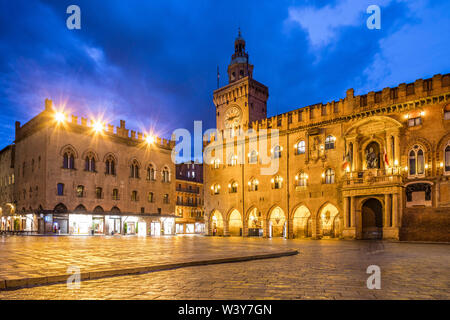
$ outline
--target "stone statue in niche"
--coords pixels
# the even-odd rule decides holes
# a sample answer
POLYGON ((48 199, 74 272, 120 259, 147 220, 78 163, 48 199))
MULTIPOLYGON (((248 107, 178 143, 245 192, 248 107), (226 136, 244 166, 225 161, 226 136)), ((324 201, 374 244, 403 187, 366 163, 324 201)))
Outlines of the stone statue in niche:
POLYGON ((365 155, 366 161, 366 168, 369 169, 373 169, 380 168, 379 157, 379 153, 377 149, 373 143, 371 143, 366 149, 365 155))

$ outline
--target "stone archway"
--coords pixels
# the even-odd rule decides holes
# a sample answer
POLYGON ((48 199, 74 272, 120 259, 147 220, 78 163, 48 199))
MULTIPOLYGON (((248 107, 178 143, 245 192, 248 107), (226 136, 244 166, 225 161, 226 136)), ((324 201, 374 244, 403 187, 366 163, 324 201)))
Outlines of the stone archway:
POLYGON ((340 236, 340 225, 339 210, 332 204, 329 203, 322 207, 322 208, 319 212, 317 217, 317 221, 316 228, 317 226, 316 234, 318 238, 335 238, 340 236))
POLYGON ((210 219, 211 232, 210 234, 214 236, 223 236, 224 234, 224 222, 222 214, 218 211, 216 210, 211 214, 210 219))
POLYGON ((261 214, 258 210, 258 209, 254 207, 249 211, 248 216, 247 222, 248 230, 248 236, 255 236, 260 237, 258 236, 263 236, 263 226, 264 222, 262 218, 261 219, 261 214))
POLYGON ((229 236, 242 236, 243 234, 243 228, 242 217, 239 211, 235 209, 230 213, 228 221, 229 231, 229 236))
POLYGON ((311 214, 309 210, 306 206, 302 205, 295 210, 293 218, 293 237, 296 238, 300 238, 311 237, 312 235, 312 223, 311 214))
POLYGON ((286 217, 284 212, 280 207, 276 206, 270 212, 268 222, 268 237, 286 237, 286 217))
POLYGON ((370 198, 364 202, 361 209, 362 231, 362 239, 383 239, 383 234, 382 230, 383 226, 383 207, 381 203, 378 199, 370 198))

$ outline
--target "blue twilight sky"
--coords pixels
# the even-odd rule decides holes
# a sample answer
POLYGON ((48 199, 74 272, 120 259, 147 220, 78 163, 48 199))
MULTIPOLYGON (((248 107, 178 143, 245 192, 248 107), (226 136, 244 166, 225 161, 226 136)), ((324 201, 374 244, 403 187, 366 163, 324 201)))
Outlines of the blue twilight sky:
POLYGON ((161 136, 170 137, 172 130, 179 128, 193 129, 193 120, 203 120, 203 129, 212 128, 215 122, 212 92, 216 87, 216 68, 220 66, 222 86, 226 84, 226 69, 233 51, 233 44, 239 25, 246 40, 251 62, 255 65, 254 78, 269 87, 269 116, 312 104, 344 98, 346 89, 353 87, 358 94, 450 71, 449 52, 450 0, 417 0, 265 1, 228 0, 92 1, 50 1, 0 0, 0 7, 0 136, 0 149, 14 140, 14 121, 26 122, 43 109, 45 98, 51 98, 57 106, 63 104, 78 116, 101 115, 117 126, 121 118, 127 120, 127 127, 144 131, 151 127, 161 136), (81 30, 68 30, 66 26, 66 9, 71 3, 81 7, 81 30), (371 3, 381 6, 381 30, 369 30, 366 26, 367 8, 371 3))

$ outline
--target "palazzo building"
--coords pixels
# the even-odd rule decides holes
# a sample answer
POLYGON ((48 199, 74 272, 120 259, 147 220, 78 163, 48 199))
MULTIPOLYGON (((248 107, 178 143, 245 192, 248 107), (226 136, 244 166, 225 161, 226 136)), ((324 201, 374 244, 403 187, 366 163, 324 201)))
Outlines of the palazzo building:
POLYGON ((175 234, 175 187, 174 178, 175 166, 171 159, 171 151, 174 146, 174 142, 133 131, 126 128, 125 121, 121 120, 119 128, 75 116, 70 117, 54 108, 51 100, 46 100, 44 110, 24 125, 16 122, 15 145, 7 148, 0 153, 1 168, 0 172, 2 196, 1 201, 2 224, 0 231, 25 231, 42 234, 54 233, 63 234, 131 234, 150 235, 175 234))
POLYGON ((201 234, 205 233, 204 215, 203 207, 204 203, 203 186, 203 165, 195 162, 189 162, 176 164, 176 217, 176 234, 201 234))
POLYGON ((239 34, 228 70, 229 84, 214 91, 213 97, 218 131, 205 142, 205 150, 210 156, 204 166, 205 208, 208 235, 259 236, 297 238, 335 238, 425 240, 450 241, 450 74, 438 74, 428 79, 419 79, 414 82, 356 96, 353 89, 348 89, 344 98, 334 101, 308 106, 267 118, 268 88, 253 79, 253 66, 249 61, 244 38, 239 34), (275 164, 276 170, 269 175, 262 170, 275 164))

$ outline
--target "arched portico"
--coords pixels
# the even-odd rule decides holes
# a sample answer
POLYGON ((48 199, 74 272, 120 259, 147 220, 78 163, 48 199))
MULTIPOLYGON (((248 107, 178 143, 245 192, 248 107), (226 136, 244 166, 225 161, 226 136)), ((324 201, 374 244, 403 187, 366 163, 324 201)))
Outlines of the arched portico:
POLYGON ((222 236, 225 234, 224 225, 224 221, 223 216, 220 211, 216 210, 215 210, 210 214, 208 226, 209 224, 209 235, 218 236, 222 236))
POLYGON ((312 222, 310 210, 304 205, 299 205, 294 211, 292 221, 292 238, 304 238, 312 236, 312 222))
POLYGON ((336 238, 340 236, 341 232, 341 224, 339 216, 339 211, 336 206, 330 203, 326 203, 318 212, 316 222, 316 238, 336 238))
POLYGON ((250 236, 256 236, 258 237, 263 235, 264 221, 259 210, 255 207, 253 207, 248 210, 246 218, 246 225, 247 229, 246 231, 244 226, 244 234, 250 236))
POLYGON ((232 236, 242 236, 243 234, 243 226, 242 217, 240 213, 237 209, 232 209, 228 216, 228 227, 229 235, 232 236))
POLYGON ((287 237, 287 221, 286 216, 283 210, 278 206, 274 206, 269 212, 267 222, 267 227, 265 231, 266 232, 265 236, 270 238, 275 237, 287 237))

